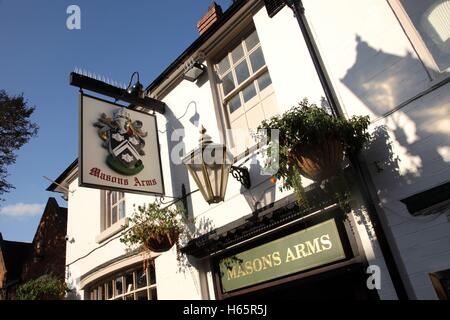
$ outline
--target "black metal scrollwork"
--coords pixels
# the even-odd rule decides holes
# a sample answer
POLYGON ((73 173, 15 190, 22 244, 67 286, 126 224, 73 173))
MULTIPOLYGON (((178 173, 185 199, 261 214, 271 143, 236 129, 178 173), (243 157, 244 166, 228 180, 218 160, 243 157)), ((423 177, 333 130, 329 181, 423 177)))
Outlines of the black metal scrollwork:
POLYGON ((230 172, 234 178, 238 180, 245 188, 249 189, 251 186, 250 175, 248 169, 245 167, 241 167, 231 166, 230 171, 230 172))

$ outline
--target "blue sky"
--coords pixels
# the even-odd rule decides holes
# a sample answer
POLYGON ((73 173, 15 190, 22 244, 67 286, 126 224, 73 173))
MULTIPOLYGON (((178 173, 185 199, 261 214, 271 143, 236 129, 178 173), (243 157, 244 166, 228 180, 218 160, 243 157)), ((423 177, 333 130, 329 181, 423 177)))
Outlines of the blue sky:
MULTIPOLYGON (((30 105, 37 106, 32 120, 40 126, 38 137, 33 139, 19 151, 16 164, 9 167, 9 181, 17 188, 3 197, 7 200, 0 204, 0 231, 6 240, 31 241, 48 197, 55 196, 62 207, 67 205, 58 195, 45 191, 50 183, 43 176, 55 179, 77 156, 78 139, 77 134, 78 123, 77 104, 78 90, 68 84, 69 74, 76 67, 101 75, 122 83, 127 83, 133 71, 139 71, 142 84, 147 85, 154 79, 183 51, 199 36, 195 24, 206 12, 212 0, 171 0, 165 1, 123 0, 119 1, 95 0, 74 1, 54 0, 27 1, 19 0, 0 0, 0 88, 11 94, 24 94, 30 105), (73 3, 81 8, 81 30, 70 30, 66 29, 67 7, 73 3)), ((231 0, 217 1, 224 10, 231 4, 231 0)))

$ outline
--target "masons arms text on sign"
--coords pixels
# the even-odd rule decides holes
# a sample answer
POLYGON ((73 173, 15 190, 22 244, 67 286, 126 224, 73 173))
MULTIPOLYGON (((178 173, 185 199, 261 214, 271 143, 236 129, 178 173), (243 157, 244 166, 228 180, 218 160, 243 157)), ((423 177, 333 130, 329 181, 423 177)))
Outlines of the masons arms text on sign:
POLYGON ((222 286, 224 293, 266 281, 309 269, 340 260, 344 259, 345 255, 335 221, 332 219, 309 228, 254 248, 223 259, 219 262, 222 286))

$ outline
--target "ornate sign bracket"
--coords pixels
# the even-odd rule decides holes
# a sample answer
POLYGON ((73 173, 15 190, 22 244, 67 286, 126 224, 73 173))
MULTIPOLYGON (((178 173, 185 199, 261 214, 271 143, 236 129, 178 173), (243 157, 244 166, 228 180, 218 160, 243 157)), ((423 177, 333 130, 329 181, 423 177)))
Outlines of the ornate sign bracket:
POLYGON ((120 88, 100 80, 74 72, 70 73, 70 85, 95 92, 104 95, 111 97, 117 100, 119 100, 135 105, 139 106, 143 108, 163 114, 165 113, 166 105, 165 103, 159 100, 145 96, 143 97, 128 93, 126 89, 120 88))

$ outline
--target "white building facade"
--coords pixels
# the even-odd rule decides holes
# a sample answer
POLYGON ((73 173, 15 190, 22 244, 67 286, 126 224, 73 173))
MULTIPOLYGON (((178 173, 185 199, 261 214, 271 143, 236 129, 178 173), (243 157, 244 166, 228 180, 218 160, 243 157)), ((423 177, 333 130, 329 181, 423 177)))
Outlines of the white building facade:
MULTIPOLYGON (((269 176, 261 175, 259 161, 261 155, 250 133, 265 119, 284 112, 305 98, 320 105, 324 93, 302 33, 291 9, 284 5, 272 19, 264 3, 277 5, 277 1, 236 1, 223 15, 214 7, 217 20, 168 68, 147 88, 148 96, 167 103, 166 114, 157 116, 166 197, 182 197, 182 185, 188 194, 198 188, 181 161, 184 155, 197 147, 200 123, 207 129, 214 142, 228 144, 235 158, 234 166, 249 168, 251 186, 248 190, 236 179, 229 177, 225 201, 209 206, 198 191, 186 198, 187 212, 198 221, 194 239, 182 249, 189 262, 180 267, 174 246, 169 252, 151 254, 152 263, 144 271, 140 252, 129 252, 120 241, 121 232, 129 226, 134 206, 155 201, 155 197, 78 187, 76 160, 48 190, 64 193, 68 199, 67 281, 74 287, 74 297, 80 299, 152 299, 173 300, 232 299, 275 296, 284 299, 294 292, 300 298, 395 299, 436 299, 445 296, 444 282, 450 268, 449 182, 450 178, 450 92, 449 88, 450 54, 450 2, 438 0, 351 0, 331 1, 303 0, 305 14, 343 112, 346 116, 369 115, 374 139, 360 158, 364 186, 356 184, 352 191, 352 211, 346 221, 336 218, 337 207, 333 204, 320 205, 306 218, 296 216, 292 193, 280 191, 269 176), (221 278, 219 263, 231 255, 260 247, 325 223, 330 219, 336 223, 345 258, 227 290, 221 278), (186 64, 197 60, 207 66, 207 72, 194 82, 182 78, 186 64), (372 271, 381 276, 374 287, 368 287, 367 281, 372 271), (179 129, 185 130, 183 136, 177 136, 179 129)), ((311 182, 304 185, 315 192, 311 182)))

